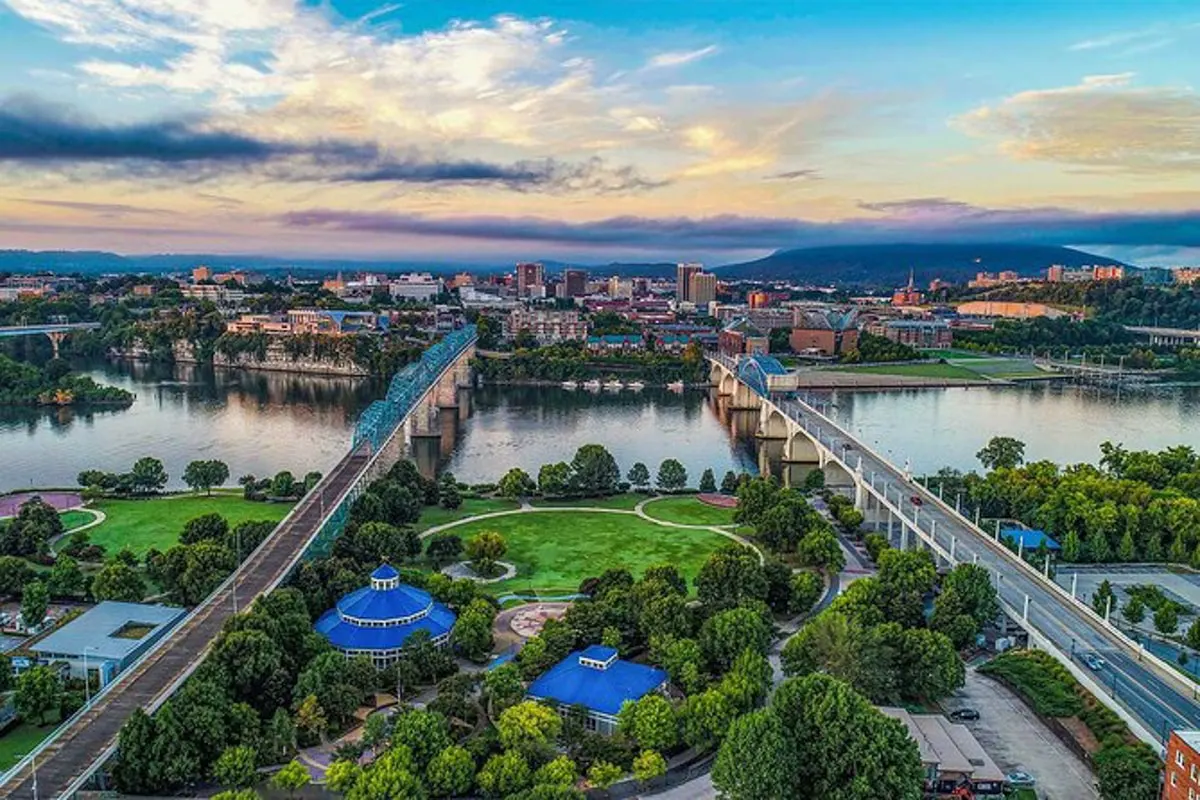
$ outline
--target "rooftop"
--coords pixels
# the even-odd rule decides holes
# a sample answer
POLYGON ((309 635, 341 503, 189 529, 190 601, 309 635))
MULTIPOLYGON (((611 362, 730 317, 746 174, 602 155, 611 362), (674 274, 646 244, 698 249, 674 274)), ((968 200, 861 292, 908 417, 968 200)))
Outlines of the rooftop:
POLYGON ((880 712, 904 724, 909 734, 917 742, 922 762, 936 767, 939 772, 965 774, 978 781, 1002 781, 1005 776, 965 726, 950 721, 944 716, 937 714, 911 714, 903 708, 879 707, 880 712))
POLYGON ((161 605, 103 601, 29 648, 35 652, 49 655, 82 656, 86 649, 89 658, 113 660, 125 659, 147 639, 159 633, 161 629, 175 622, 187 613, 185 609, 161 605))
POLYGON ((1048 536, 1044 531, 1036 529, 1025 529, 1013 527, 1001 529, 1001 534, 1012 538, 1014 544, 1020 543, 1024 550, 1035 550, 1044 542, 1048 550, 1055 551, 1060 550, 1060 544, 1054 539, 1048 536))
POLYGON ((667 682, 667 674, 659 669, 618 659, 616 649, 594 645, 582 651, 575 651, 535 680, 529 688, 528 695, 536 699, 552 700, 565 705, 581 704, 591 710, 613 716, 619 712, 624 702, 637 700, 667 682))

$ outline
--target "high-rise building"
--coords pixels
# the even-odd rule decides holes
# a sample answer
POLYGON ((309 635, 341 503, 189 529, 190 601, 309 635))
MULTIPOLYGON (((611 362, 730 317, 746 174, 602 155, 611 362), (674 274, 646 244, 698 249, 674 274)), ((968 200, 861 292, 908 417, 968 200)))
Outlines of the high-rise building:
POLYGON ((587 295, 587 271, 583 269, 566 269, 563 273, 563 287, 562 292, 564 297, 571 298, 587 295))
POLYGON ((688 298, 697 308, 705 308, 716 299, 717 275, 710 273, 698 272, 690 276, 688 298))
POLYGON ((765 308, 769 304, 770 296, 768 292, 760 290, 755 290, 747 293, 747 301, 749 309, 754 309, 765 308))
POLYGON ((541 263, 531 262, 525 262, 516 264, 517 286, 518 296, 525 297, 530 296, 532 287, 544 285, 544 267, 541 263))
POLYGON ((701 273, 703 269, 702 265, 695 263, 682 263, 677 265, 676 293, 676 297, 679 302, 693 302, 692 298, 690 294, 692 276, 701 273))
POLYGON ((608 282, 608 295, 614 299, 632 299, 633 295, 633 285, 632 281, 622 279, 618 276, 611 276, 608 282))

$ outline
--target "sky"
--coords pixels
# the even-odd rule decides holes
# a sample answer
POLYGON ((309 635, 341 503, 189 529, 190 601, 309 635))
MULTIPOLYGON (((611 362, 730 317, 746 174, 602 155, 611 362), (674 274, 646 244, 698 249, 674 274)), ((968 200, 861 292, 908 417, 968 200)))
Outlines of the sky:
POLYGON ((274 0, 0 0, 0 249, 108 250, 121 253, 192 252, 316 257, 460 260, 546 258, 592 263, 616 259, 730 263, 788 247, 851 243, 998 241, 1073 245, 1147 265, 1200 264, 1200 5, 1162 0, 855 0, 591 0, 409 0, 405 2, 274 0))

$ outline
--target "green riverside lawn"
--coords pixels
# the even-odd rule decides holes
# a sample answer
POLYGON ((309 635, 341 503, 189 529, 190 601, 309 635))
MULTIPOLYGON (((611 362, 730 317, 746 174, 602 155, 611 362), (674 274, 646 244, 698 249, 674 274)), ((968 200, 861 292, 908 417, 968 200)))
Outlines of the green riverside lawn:
POLYGON ((643 510, 648 516, 665 521, 691 525, 727 526, 733 524, 734 509, 718 507, 704 503, 694 497, 686 496, 671 497, 670 496, 652 500, 645 505, 643 510))
POLYGON ((90 507, 103 512, 107 517, 105 522, 87 531, 92 543, 104 546, 111 556, 126 546, 139 557, 152 547, 164 551, 176 543, 185 523, 191 519, 212 512, 219 513, 233 526, 244 521, 279 521, 288 513, 292 504, 245 501, 240 494, 215 494, 211 496, 199 495, 182 495, 145 499, 105 499, 94 502, 90 507))
POLYGON ((574 593, 584 578, 598 575, 610 568, 628 568, 637 578, 649 566, 662 563, 676 565, 690 584, 709 555, 730 541, 717 534, 702 530, 676 529, 658 525, 630 514, 579 511, 558 513, 549 511, 518 514, 466 523, 448 530, 466 541, 482 531, 495 531, 504 536, 508 549, 502 560, 515 564, 518 576, 509 580, 487 585, 488 591, 498 594, 533 590, 543 594, 574 593))
POLYGON ((15 765, 27 754, 37 746, 56 729, 59 720, 58 711, 46 713, 47 724, 39 726, 34 723, 22 721, 11 728, 0 737, 0 771, 6 771, 15 765))
POLYGON ((76 528, 92 522, 95 518, 87 512, 75 510, 71 510, 59 513, 59 515, 64 531, 70 531, 76 528))
POLYGON ((982 380, 984 376, 964 367, 941 363, 915 364, 907 363, 891 365, 876 365, 860 367, 849 366, 836 368, 836 371, 851 372, 870 374, 947 379, 982 380))
POLYGON ((606 497, 578 498, 538 498, 531 500, 531 505, 538 507, 588 507, 627 510, 633 510, 638 504, 647 499, 651 495, 635 492, 630 492, 606 497))
POLYGON ((423 509, 419 520, 414 527, 417 531, 422 531, 457 520, 492 512, 514 510, 518 508, 517 501, 499 498, 464 498, 462 503, 458 509, 449 510, 436 506, 428 506, 423 509))

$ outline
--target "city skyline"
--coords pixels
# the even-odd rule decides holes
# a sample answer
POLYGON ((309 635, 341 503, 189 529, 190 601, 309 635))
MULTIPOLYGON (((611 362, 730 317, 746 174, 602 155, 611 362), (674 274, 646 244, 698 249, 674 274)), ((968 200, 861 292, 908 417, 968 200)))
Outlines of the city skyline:
POLYGON ((907 241, 1009 241, 1072 245, 1147 265, 1200 261, 1200 101, 1191 46, 1200 39, 1200 14, 1183 2, 1093 5, 1070 3, 757 4, 656 2, 629 6, 534 1, 384 4, 348 0, 320 5, 279 0, 194 3, 141 0, 0 0, 0 247, 361 257, 644 258, 728 263, 788 246, 907 241))

